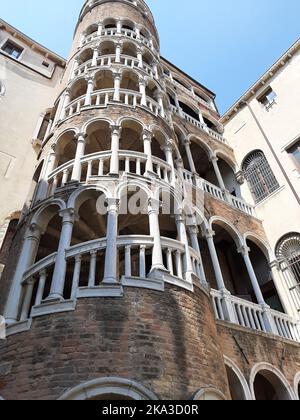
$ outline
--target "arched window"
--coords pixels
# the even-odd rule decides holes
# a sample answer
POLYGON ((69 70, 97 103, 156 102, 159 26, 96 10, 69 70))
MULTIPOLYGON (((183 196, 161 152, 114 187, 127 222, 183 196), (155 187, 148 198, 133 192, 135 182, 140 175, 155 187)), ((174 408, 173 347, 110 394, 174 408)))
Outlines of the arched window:
POLYGON ((246 158, 243 164, 243 170, 247 181, 249 185, 255 201, 257 204, 263 200, 278 189, 279 185, 273 172, 263 152, 261 151, 254 151, 246 158))
POLYGON ((283 274, 290 290, 296 307, 300 310, 300 233, 291 233, 281 238, 277 245, 276 250, 276 256, 280 263, 283 274))

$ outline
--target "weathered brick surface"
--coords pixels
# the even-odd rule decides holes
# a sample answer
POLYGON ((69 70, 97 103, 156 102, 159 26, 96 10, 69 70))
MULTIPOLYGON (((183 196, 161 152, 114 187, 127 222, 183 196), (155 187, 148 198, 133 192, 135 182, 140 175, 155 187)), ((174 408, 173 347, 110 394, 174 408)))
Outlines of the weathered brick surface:
POLYGON ((6 366, 0 374, 0 394, 6 399, 56 399, 68 389, 92 379, 108 376, 115 376, 135 380, 152 390, 161 399, 191 399, 200 388, 207 386, 214 386, 228 395, 223 358, 219 345, 215 322, 208 296, 198 288, 192 293, 166 285, 166 292, 162 293, 139 289, 126 288, 124 299, 88 299, 79 300, 75 312, 47 316, 35 319, 31 331, 10 337, 4 342, 0 342, 0 365, 6 366))
POLYGON ((256 363, 268 363, 280 370, 288 381, 291 387, 294 388, 294 380, 297 373, 300 372, 300 345, 293 342, 281 339, 278 337, 275 338, 266 334, 250 330, 245 330, 244 328, 236 326, 229 326, 223 323, 219 322, 217 326, 219 341, 223 354, 236 364, 243 374, 249 384, 250 374, 253 367, 256 363))

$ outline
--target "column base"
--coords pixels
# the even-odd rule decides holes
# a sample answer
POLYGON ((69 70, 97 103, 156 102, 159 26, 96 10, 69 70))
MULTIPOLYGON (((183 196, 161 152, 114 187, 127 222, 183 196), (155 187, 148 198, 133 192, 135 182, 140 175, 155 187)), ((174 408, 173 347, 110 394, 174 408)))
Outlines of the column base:
POLYGON ((51 294, 42 302, 49 303, 56 303, 63 302, 64 300, 63 296, 59 294, 51 294))

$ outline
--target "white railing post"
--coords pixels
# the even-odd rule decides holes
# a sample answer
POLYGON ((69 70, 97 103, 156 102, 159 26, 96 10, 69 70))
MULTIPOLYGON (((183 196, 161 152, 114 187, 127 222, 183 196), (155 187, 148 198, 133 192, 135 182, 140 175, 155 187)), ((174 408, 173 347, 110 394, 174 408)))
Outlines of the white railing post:
POLYGON ((45 269, 43 269, 39 274, 38 288, 36 296, 35 305, 35 306, 39 306, 41 303, 43 299, 43 295, 44 293, 47 276, 47 270, 45 269))
POLYGON ((188 227, 191 239, 193 249, 196 251, 199 257, 200 267, 199 265, 200 273, 200 280, 202 284, 207 288, 208 284, 205 273, 203 263, 201 252, 198 240, 198 235, 199 231, 197 226, 193 225, 195 226, 190 226, 188 227))
POLYGON ((80 133, 76 135, 77 143, 76 153, 72 174, 71 181, 75 181, 80 182, 81 178, 81 170, 82 172, 81 159, 85 153, 86 139, 87 135, 83 133, 80 133))
POLYGON ((149 199, 148 207, 148 211, 150 231, 150 236, 153 237, 154 242, 153 245, 152 258, 152 262, 151 273, 157 270, 161 270, 166 271, 163 262, 163 258, 161 240, 160 234, 159 217, 159 210, 160 206, 159 201, 153 199, 149 199))
POLYGON ((120 100, 120 95, 121 77, 122 79, 121 73, 115 73, 113 74, 114 80, 114 94, 113 99, 115 102, 119 102, 120 100))
POLYGON ((33 291, 35 280, 33 279, 28 279, 26 283, 26 288, 25 295, 22 307, 20 320, 21 322, 27 320, 29 317, 29 313, 30 307, 33 291))
POLYGON ((149 173, 153 173, 153 169, 152 152, 151 146, 152 138, 152 133, 149 131, 144 129, 143 134, 144 153, 147 157, 145 172, 146 174, 149 173))
POLYGON ((132 276, 132 272, 131 255, 131 245, 127 245, 125 248, 125 275, 126 277, 130 277, 132 276))
POLYGON ((111 153, 110 170, 110 174, 113 175, 118 175, 119 173, 119 145, 121 133, 121 128, 122 127, 118 126, 111 125, 111 153))
POLYGON ((96 269, 97 255, 97 251, 92 251, 90 254, 90 267, 89 272, 88 287, 91 288, 95 287, 96 279, 96 269))
POLYGON ((92 101, 92 95, 94 88, 94 78, 90 76, 89 76, 86 78, 87 82, 87 89, 84 106, 90 106, 92 101))
POLYGON ((193 270, 191 259, 190 251, 188 241, 185 224, 185 220, 184 216, 181 214, 176 216, 176 222, 179 239, 183 244, 185 248, 184 259, 184 265, 185 279, 192 284, 193 282, 192 278, 193 270))
POLYGON ((140 247, 140 251, 139 264, 140 278, 146 278, 146 247, 145 245, 141 245, 140 247))
POLYGON ((79 285, 81 268, 82 258, 82 256, 81 255, 77 255, 75 258, 75 263, 73 277, 72 284, 71 299, 73 300, 76 298, 79 285))

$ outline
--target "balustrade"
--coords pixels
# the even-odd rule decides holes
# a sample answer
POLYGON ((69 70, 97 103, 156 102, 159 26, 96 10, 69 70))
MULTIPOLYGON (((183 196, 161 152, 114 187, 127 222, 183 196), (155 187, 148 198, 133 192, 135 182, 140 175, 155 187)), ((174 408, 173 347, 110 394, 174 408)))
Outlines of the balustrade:
MULTIPOLYGON (((300 322, 282 313, 272 310, 264 308, 261 306, 237 297, 231 295, 226 299, 230 299, 230 303, 232 306, 235 316, 237 325, 263 332, 268 332, 267 325, 265 322, 264 313, 267 309, 269 311, 275 323, 277 335, 283 338, 300 342, 300 322)), ((213 306, 216 318, 222 321, 226 321, 225 314, 223 308, 223 296, 221 292, 212 289, 211 294, 213 301, 213 306)))

